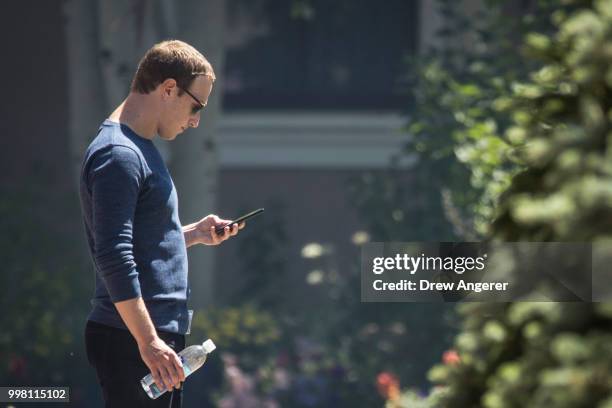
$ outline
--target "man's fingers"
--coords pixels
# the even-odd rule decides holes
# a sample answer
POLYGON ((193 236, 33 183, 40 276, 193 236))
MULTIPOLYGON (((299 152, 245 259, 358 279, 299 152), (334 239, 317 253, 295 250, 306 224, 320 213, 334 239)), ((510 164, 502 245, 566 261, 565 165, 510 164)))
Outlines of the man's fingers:
MULTIPOLYGON (((239 230, 243 229, 245 225, 244 221, 237 224, 228 224, 224 226, 221 233, 217 233, 217 228, 220 228, 221 226, 210 226, 210 232, 212 244, 218 244, 224 241, 229 238, 234 236, 238 234, 239 230)), ((221 220, 224 222, 231 222, 226 220, 221 220)))
POLYGON ((159 386, 161 391, 165 391, 169 390, 168 386, 170 382, 167 372, 167 371, 164 366, 160 366, 159 371, 160 379, 160 383, 157 385, 159 386))
POLYGON ((164 386, 164 384, 162 378, 160 374, 160 370, 158 369, 153 369, 155 370, 151 370, 152 376, 153 374, 153 379, 158 388, 158 389, 163 390, 164 386))
POLYGON ((150 370, 154 382, 161 391, 169 391, 176 387, 180 387, 181 382, 185 380, 183 364, 178 355, 160 339, 159 343, 164 343, 154 345, 151 350, 146 350, 143 355, 143 360, 150 370))
POLYGON ((171 390, 178 381, 177 375, 174 372, 174 370, 172 366, 170 367, 164 366, 162 370, 164 379, 164 382, 166 386, 166 390, 171 390))
POLYGON ((173 359, 173 360, 178 377, 180 382, 181 382, 185 381, 185 377, 184 373, 183 364, 180 359, 179 355, 175 355, 173 359))
POLYGON ((216 228, 214 225, 210 227, 210 233, 212 242, 215 243, 218 239, 219 234, 217 234, 216 229, 216 228))
POLYGON ((219 239, 219 243, 220 242, 227 238, 231 233, 231 229, 232 229, 230 225, 225 225, 223 228, 222 233, 216 235, 219 239))
POLYGON ((160 391, 166 391, 170 389, 168 386, 171 382, 166 369, 162 366, 159 366, 156 370, 157 375, 153 378, 158 377, 155 381, 160 391))
POLYGON ((224 228, 223 233, 218 233, 216 232, 216 228, 215 226, 211 226, 210 233, 213 244, 218 244, 222 239, 225 233, 225 229, 224 228))
POLYGON ((171 375, 172 383, 172 387, 176 388, 180 385, 182 369, 179 366, 178 368, 176 364, 177 363, 172 360, 170 363, 171 365, 168 369, 171 375))

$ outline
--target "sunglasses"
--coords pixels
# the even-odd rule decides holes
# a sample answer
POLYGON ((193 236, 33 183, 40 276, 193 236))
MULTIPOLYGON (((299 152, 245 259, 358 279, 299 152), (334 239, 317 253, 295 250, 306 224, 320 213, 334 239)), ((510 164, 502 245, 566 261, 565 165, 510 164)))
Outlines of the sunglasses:
POLYGON ((194 115, 201 111, 206 105, 207 104, 202 102, 197 98, 189 91, 187 89, 181 88, 185 92, 197 103, 197 106, 192 106, 191 113, 194 115))

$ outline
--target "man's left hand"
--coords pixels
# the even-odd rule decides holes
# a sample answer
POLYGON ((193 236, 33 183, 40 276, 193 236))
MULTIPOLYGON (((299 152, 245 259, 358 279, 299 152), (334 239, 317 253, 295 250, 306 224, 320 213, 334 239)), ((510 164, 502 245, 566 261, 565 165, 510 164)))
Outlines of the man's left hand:
POLYGON ((195 230, 199 243, 206 245, 217 245, 233 236, 237 235, 239 231, 245 226, 245 222, 241 222, 240 224, 236 224, 228 225, 232 220, 221 219, 217 215, 211 214, 194 224, 195 230), (215 230, 218 227, 222 227, 225 226, 223 233, 217 234, 215 230))

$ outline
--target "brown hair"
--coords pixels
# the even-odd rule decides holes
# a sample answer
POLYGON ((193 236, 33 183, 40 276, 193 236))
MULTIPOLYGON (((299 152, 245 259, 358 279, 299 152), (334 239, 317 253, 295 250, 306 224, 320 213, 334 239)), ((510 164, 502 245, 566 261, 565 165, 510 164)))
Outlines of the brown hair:
POLYGON ((188 89, 195 77, 199 75, 205 75, 210 77, 214 82, 215 76, 212 66, 204 56, 192 46, 184 42, 177 40, 168 40, 156 44, 147 51, 139 63, 138 67, 131 84, 131 91, 140 93, 147 94, 156 89, 158 85, 169 78, 175 79, 179 88, 179 94, 183 94, 183 89, 188 89))

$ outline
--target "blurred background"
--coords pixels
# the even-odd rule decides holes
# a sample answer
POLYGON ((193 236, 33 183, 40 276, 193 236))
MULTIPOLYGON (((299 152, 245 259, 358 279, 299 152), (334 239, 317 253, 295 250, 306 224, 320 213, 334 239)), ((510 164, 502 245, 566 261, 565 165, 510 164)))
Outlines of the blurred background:
POLYGON ((156 42, 175 37, 196 46, 213 64, 218 79, 199 126, 169 143, 156 141, 177 185, 182 223, 191 223, 212 212, 230 219, 262 206, 267 209, 237 237, 218 247, 189 248, 191 307, 196 309, 189 345, 212 337, 219 349, 186 383, 184 407, 540 407, 611 407, 612 308, 606 303, 580 304, 532 303, 463 305, 360 302, 360 246, 369 241, 473 241, 487 239, 538 241, 595 241, 609 239, 611 229, 612 97, 612 2, 608 0, 394 0, 378 3, 360 0, 105 0, 50 0, 5 3, 1 70, 6 92, 1 107, 0 238, 0 385, 70 385, 72 407, 102 407, 101 394, 84 352, 83 331, 93 292, 94 272, 87 251, 78 200, 77 183, 82 156, 102 120, 123 100, 140 57, 156 42))

